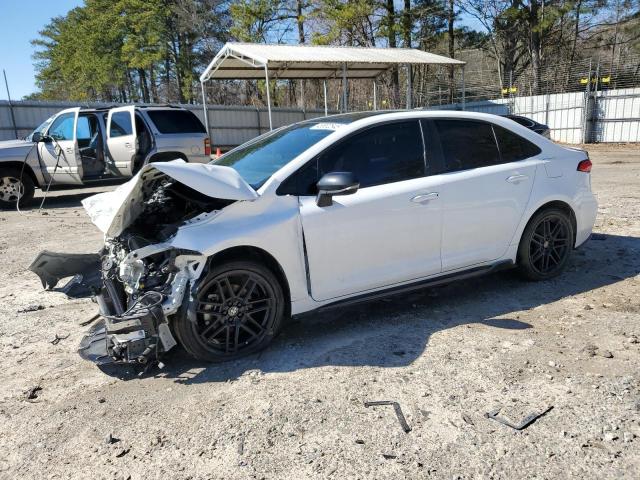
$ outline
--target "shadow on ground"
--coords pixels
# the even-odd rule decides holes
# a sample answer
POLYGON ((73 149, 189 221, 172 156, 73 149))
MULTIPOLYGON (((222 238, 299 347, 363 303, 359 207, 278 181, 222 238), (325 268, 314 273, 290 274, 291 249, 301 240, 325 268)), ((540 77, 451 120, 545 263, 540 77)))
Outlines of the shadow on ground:
MULTIPOLYGON (((264 372, 285 372, 325 366, 360 366, 399 367, 409 365, 427 349, 430 336, 438 331, 468 324, 481 324, 493 329, 523 330, 533 328, 530 324, 512 318, 512 313, 530 309, 625 280, 640 274, 640 238, 600 234, 574 253, 571 264, 566 272, 554 280, 534 283, 522 281, 514 272, 507 272, 375 301, 358 306, 309 315, 299 320, 293 319, 284 327, 282 332, 266 350, 240 360, 218 364, 208 364, 194 360, 180 350, 166 357, 167 368, 156 373, 186 384, 209 382, 221 382, 237 378, 247 371, 259 369, 264 372)), ((111 366, 104 372, 123 378, 134 378, 121 367, 111 366)))

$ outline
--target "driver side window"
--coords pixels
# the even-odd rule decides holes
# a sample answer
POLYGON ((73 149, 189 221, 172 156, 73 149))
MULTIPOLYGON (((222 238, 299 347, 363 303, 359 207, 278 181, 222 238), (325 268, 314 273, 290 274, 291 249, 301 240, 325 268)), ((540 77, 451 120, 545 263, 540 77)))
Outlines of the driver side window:
POLYGON ((360 188, 397 182, 425 176, 425 163, 422 136, 418 120, 413 120, 386 124, 370 128, 349 138, 330 148, 296 172, 284 182, 278 190, 278 194, 313 195, 317 193, 316 184, 324 174, 332 172, 352 172, 360 184, 360 188))
POLYGON ((75 113, 65 113, 56 118, 52 124, 48 132, 48 135, 59 141, 64 140, 73 140, 75 113))

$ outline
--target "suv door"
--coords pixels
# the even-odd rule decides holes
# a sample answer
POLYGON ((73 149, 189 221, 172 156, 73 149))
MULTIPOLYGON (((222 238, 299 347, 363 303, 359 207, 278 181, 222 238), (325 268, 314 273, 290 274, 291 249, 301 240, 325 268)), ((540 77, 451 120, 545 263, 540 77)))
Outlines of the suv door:
POLYGON ((443 212, 442 239, 442 271, 449 271, 499 259, 506 253, 528 202, 534 181, 537 165, 541 163, 536 157, 541 151, 538 147, 510 131, 486 122, 452 119, 439 119, 428 122, 435 131, 434 143, 426 146, 443 158, 445 174, 441 175, 440 193, 443 212), (499 149, 496 137, 502 138, 499 149))
POLYGON ((349 137, 320 155, 317 159, 299 172, 301 179, 307 178, 308 190, 300 198, 300 210, 309 270, 312 298, 320 301, 400 283, 441 272, 440 248, 441 209, 435 177, 425 176, 425 159, 421 128, 417 119, 375 126, 349 137), (332 205, 323 208, 317 205, 313 187, 322 175, 335 171, 348 171, 354 173, 361 185, 356 193, 348 196, 334 196, 332 205))
POLYGON ((137 139, 135 117, 135 106, 126 106, 111 109, 108 114, 107 119, 107 145, 108 151, 114 166, 118 173, 123 176, 130 176, 132 175, 135 156, 137 151, 137 139))
POLYGON ((51 180, 51 184, 82 184, 82 178, 83 174, 77 141, 77 121, 80 108, 76 107, 61 111, 52 122, 44 134, 52 139, 37 144, 38 152, 44 167, 43 175, 47 183, 51 180))

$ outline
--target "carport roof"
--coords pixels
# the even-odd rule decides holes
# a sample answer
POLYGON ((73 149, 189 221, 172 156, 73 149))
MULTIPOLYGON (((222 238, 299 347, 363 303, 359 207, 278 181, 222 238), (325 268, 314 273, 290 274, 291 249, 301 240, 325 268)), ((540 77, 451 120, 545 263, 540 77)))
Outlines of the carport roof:
POLYGON ((291 79, 314 78, 318 79, 339 78, 344 75, 349 78, 374 78, 395 65, 401 64, 422 65, 462 65, 466 62, 415 49, 395 48, 375 48, 328 46, 284 45, 241 43, 229 42, 221 49, 200 77, 201 82, 213 79, 264 79, 266 66, 272 79, 291 79))

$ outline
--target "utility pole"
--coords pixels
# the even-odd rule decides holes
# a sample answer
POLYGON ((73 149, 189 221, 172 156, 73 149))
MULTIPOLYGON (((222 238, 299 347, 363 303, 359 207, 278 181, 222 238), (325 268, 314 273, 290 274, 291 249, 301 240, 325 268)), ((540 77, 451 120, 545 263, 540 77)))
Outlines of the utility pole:
POLYGON ((3 72, 7 95, 11 118, 14 131, 15 137, 17 140, 19 138, 18 133, 12 102, 11 100, 9 88, 6 73, 6 72, 3 68, 3 72))

